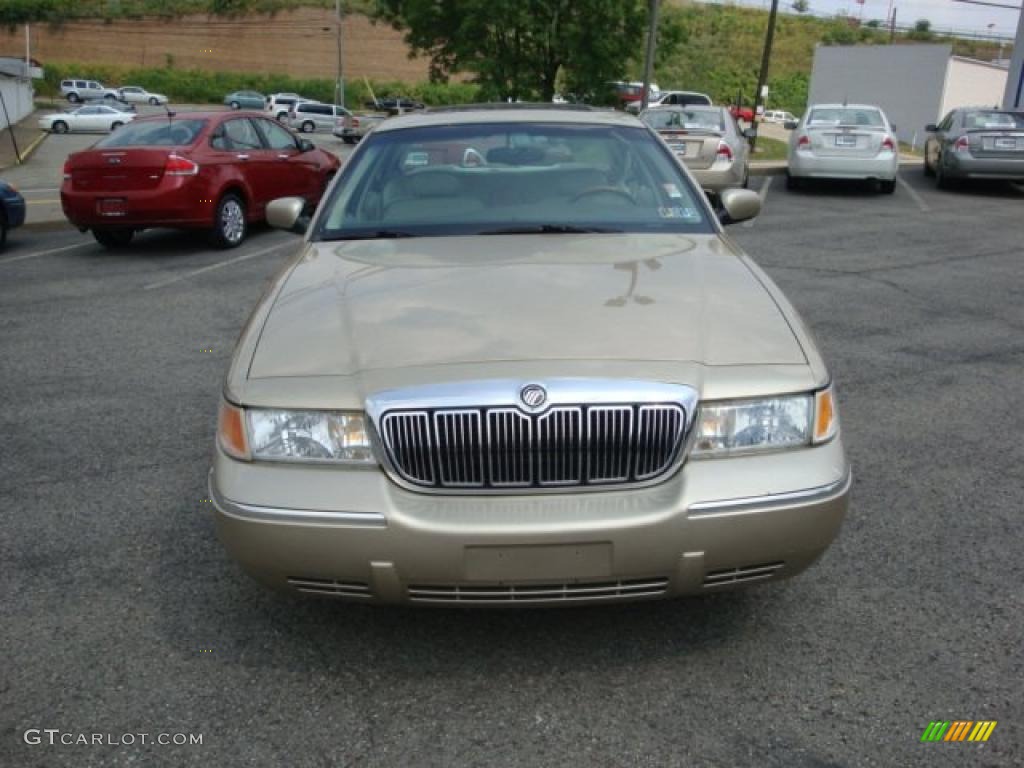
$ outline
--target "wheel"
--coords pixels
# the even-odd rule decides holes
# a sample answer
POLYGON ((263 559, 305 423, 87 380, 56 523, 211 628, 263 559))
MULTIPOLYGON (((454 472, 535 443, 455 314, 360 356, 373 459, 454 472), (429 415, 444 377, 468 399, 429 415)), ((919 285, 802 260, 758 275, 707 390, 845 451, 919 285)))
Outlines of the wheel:
POLYGON ((159 106, 160 102, 159 99, 155 98, 156 97, 151 97, 149 100, 149 104, 153 106, 159 106))
POLYGON ((932 177, 935 175, 935 171, 930 164, 928 158, 928 150, 926 145, 924 155, 923 172, 925 177, 932 177))
POLYGON ((63 134, 68 132, 69 128, 67 123, 63 121, 58 120, 53 123, 50 129, 55 133, 63 134))
POLYGON ((311 121, 304 121, 301 126, 301 131, 305 133, 312 133, 315 129, 315 124, 311 121))
POLYGON ((801 180, 798 178, 791 175, 787 171, 786 178, 786 188, 789 190, 797 190, 800 186, 801 180))
POLYGON ((895 190, 896 186, 896 180, 883 180, 879 182, 879 188, 881 192, 885 194, 893 194, 895 190))
POLYGON ((934 172, 937 187, 940 189, 949 190, 954 187, 954 183, 945 172, 943 168, 944 164, 942 156, 940 154, 934 172))
POLYGON ((106 93, 103 98, 106 100, 112 100, 116 99, 116 94, 106 93))
POLYGON ((352 145, 357 143, 357 138, 350 136, 342 136, 343 143, 352 145))
POLYGON ((228 193, 222 197, 217 206, 212 237, 213 243, 218 247, 227 249, 236 247, 242 243, 247 233, 246 209, 244 203, 240 197, 233 193, 228 193))
POLYGON ((114 121, 111 125, 111 129, 110 127, 111 132, 115 131, 115 130, 123 125, 123 122, 119 121, 114 121))
POLYGON ((80 96, 76 93, 71 92, 67 96, 68 101, 76 104, 81 102, 80 96))
POLYGON ((235 101, 231 101, 233 102, 230 102, 230 108, 233 110, 239 110, 240 106, 239 102, 235 101))
POLYGON ((276 118, 279 121, 283 121, 285 117, 286 117, 288 113, 284 111, 277 113, 276 118))
POLYGON ((130 229, 93 229, 92 233, 97 242, 109 249, 114 249, 126 247, 131 241, 134 235, 134 231, 130 229))

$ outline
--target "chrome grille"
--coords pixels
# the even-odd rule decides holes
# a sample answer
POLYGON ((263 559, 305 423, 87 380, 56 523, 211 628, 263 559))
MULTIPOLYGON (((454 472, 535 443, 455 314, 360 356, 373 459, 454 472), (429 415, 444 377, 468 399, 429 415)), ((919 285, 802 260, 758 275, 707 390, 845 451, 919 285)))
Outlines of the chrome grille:
POLYGON ((686 428, 686 411, 677 403, 641 404, 557 405, 538 415, 512 407, 445 408, 387 411, 380 418, 380 432, 391 464, 403 479, 421 488, 452 489, 517 489, 615 485, 648 481, 666 472, 679 456, 686 428))

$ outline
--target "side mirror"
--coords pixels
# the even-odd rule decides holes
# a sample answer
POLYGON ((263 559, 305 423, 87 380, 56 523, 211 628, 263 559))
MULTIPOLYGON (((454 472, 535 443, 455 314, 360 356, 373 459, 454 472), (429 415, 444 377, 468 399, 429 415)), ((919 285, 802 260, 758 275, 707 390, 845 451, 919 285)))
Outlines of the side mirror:
POLYGON ((298 142, 299 151, 304 153, 311 151, 315 149, 315 145, 309 140, 300 138, 298 142))
POLYGON ((271 227, 288 231, 298 234, 304 234, 310 223, 309 217, 303 215, 306 204, 305 198, 297 197, 284 197, 272 200, 266 207, 266 220, 271 227))
POLYGON ((938 128, 936 124, 927 124, 925 127, 925 131, 930 133, 934 133, 938 131, 938 128))
POLYGON ((798 121, 784 121, 784 128, 787 130, 795 130, 798 126, 798 121))
POLYGON ((755 139, 758 134, 757 130, 754 128, 747 128, 742 131, 742 136, 747 139, 755 139))
POLYGON ((752 190, 734 188, 722 191, 720 195, 721 209, 718 213, 719 220, 722 225, 726 226, 754 218, 761 212, 761 199, 758 193, 752 190))

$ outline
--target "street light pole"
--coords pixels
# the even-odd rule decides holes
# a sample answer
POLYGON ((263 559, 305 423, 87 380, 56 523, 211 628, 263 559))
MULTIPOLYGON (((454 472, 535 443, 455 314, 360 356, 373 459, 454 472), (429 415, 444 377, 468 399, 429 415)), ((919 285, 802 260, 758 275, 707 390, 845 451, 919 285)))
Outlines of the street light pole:
POLYGON ((343 48, 342 25, 341 0, 335 0, 336 20, 336 38, 337 60, 337 74, 335 94, 335 103, 345 107, 345 93, 343 69, 343 48))
POLYGON ((770 10, 759 76, 754 98, 754 111, 752 125, 754 132, 751 142, 751 149, 756 148, 757 130, 759 112, 762 102, 762 92, 766 83, 772 47, 779 0, 772 0, 772 5, 770 10))
POLYGON ((641 102, 641 110, 646 110, 649 104, 649 95, 653 69, 656 40, 659 0, 649 0, 649 25, 644 68, 643 87, 641 102))

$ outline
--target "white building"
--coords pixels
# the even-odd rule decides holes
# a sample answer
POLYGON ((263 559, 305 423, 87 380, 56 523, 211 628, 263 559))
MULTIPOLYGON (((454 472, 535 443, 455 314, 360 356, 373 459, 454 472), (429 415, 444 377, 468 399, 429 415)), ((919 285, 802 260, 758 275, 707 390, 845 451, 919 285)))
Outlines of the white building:
POLYGON ((24 60, 14 58, 0 57, 0 116, 0 130, 8 128, 9 123, 16 123, 31 114, 34 108, 34 90, 31 78, 42 78, 42 71, 36 67, 27 67, 24 60))
POLYGON ((978 105, 997 106, 1001 104, 1007 81, 1008 69, 999 65, 952 55, 952 46, 947 44, 900 44, 902 45, 820 46, 816 47, 809 92, 809 103, 842 102, 878 104, 895 125, 901 141, 923 143, 924 125, 937 122, 953 108, 978 105))

